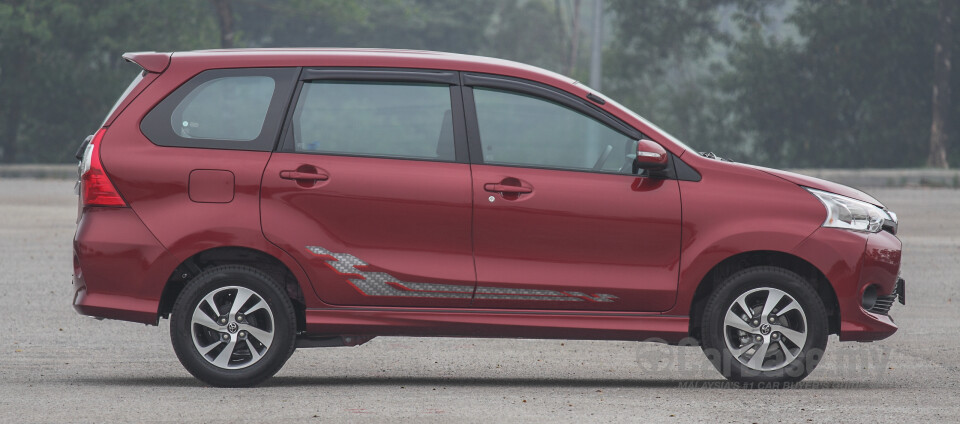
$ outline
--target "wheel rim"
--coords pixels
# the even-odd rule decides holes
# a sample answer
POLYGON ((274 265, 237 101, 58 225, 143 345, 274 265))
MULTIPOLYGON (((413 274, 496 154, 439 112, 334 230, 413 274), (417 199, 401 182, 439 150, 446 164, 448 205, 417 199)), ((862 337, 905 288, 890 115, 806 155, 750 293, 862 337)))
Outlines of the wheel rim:
POLYGON ((808 327, 804 310, 796 299, 784 291, 773 288, 763 287, 748 291, 738 297, 728 308, 724 319, 723 332, 727 348, 740 363, 754 370, 761 371, 770 371, 780 369, 791 363, 799 354, 806 342, 808 327))
POLYGON ((191 323, 191 334, 194 345, 200 355, 211 364, 221 369, 241 369, 255 364, 267 353, 274 339, 274 316, 267 302, 256 292, 248 288, 236 286, 229 286, 216 289, 205 296, 195 305, 191 323))

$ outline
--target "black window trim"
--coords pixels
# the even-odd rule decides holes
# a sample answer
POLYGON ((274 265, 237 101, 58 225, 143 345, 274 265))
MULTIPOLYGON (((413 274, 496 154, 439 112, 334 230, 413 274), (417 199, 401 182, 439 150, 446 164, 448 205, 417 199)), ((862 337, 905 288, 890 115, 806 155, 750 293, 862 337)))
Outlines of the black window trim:
MULTIPOLYGON (((483 164, 482 143, 473 92, 473 87, 491 88, 530 96, 562 105, 596 120, 613 130, 635 140, 646 138, 643 133, 593 105, 567 92, 533 81, 497 75, 465 72, 461 74, 464 109, 467 119, 467 134, 470 157, 473 164, 483 164)), ((595 170, 521 164, 495 163, 490 165, 523 168, 552 170, 638 177, 634 174, 595 170)), ((672 163, 661 175, 673 179, 672 163)))
POLYGON ((457 71, 436 70, 428 69, 382 68, 346 67, 330 67, 326 68, 305 68, 302 72, 300 81, 325 80, 395 82, 443 83, 451 85, 459 85, 459 76, 457 71))
POLYGON ((365 157, 385 159, 470 164, 467 141, 467 129, 462 94, 459 83, 461 74, 457 71, 425 69, 359 67, 311 67, 302 70, 290 101, 290 105, 286 112, 279 145, 276 151, 284 153, 354 157, 365 157), (297 106, 304 83, 318 80, 353 82, 403 83, 422 83, 445 84, 450 85, 451 116, 453 121, 455 161, 445 159, 408 157, 392 155, 379 155, 326 152, 301 152, 296 150, 292 127, 297 106))
POLYGON ((280 130, 289 106, 289 100, 301 71, 301 67, 268 67, 266 68, 227 68, 207 69, 191 77, 155 105, 143 118, 140 123, 140 128, 145 137, 157 146, 250 151, 273 151, 279 138, 280 130), (191 93, 199 86, 209 81, 219 78, 261 76, 271 77, 275 82, 275 86, 260 133, 255 139, 248 141, 190 138, 181 137, 171 128, 170 120, 174 109, 191 93))

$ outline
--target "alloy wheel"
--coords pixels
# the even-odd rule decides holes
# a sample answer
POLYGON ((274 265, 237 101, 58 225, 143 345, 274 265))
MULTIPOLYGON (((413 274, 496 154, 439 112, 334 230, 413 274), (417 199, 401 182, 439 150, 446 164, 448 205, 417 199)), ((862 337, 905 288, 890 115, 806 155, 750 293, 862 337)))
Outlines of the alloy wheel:
POLYGON ((210 364, 223 369, 241 369, 257 363, 267 352, 274 341, 275 331, 273 311, 261 295, 250 289, 239 286, 227 286, 216 289, 204 296, 193 309, 193 313, 190 324, 193 343, 199 354, 210 364))
POLYGON ((760 287, 748 291, 740 295, 728 306, 723 325, 723 335, 727 348, 740 363, 754 370, 761 371, 771 371, 780 369, 791 363, 800 353, 807 341, 808 324, 804 310, 798 301, 785 291, 767 287, 760 287))

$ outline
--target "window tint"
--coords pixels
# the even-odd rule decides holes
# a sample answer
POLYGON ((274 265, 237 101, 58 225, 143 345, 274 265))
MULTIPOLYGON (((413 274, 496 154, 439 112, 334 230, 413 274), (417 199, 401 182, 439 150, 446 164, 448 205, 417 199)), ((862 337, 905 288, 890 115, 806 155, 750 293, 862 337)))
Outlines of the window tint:
POLYGON ((116 101, 113 106, 110 110, 105 117, 101 127, 105 125, 107 120, 116 110, 119 106, 133 90, 142 80, 145 74, 145 71, 139 71, 134 79, 116 101))
POLYGON ((449 86, 435 84, 347 82, 315 81, 304 84, 293 119, 293 133, 296 151, 303 152, 402 157, 427 159, 454 160, 454 140, 449 86))
POLYGON ((589 117, 561 105, 538 98, 510 92, 475 87, 474 95, 484 163, 571 169, 576 170, 592 170, 599 164, 598 171, 611 172, 630 172, 634 152, 635 141, 589 117))
POLYGON ((238 76, 213 79, 202 84, 192 91, 177 105, 171 116, 171 125, 175 134, 186 139, 209 139, 239 141, 251 141, 257 138, 261 131, 268 111, 275 87, 274 79, 266 76, 238 76))

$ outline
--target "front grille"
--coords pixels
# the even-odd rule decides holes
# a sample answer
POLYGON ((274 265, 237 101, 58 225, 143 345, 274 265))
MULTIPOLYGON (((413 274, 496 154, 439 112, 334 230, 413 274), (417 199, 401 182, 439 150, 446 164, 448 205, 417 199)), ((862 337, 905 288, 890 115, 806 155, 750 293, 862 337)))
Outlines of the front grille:
POLYGON ((882 296, 877 296, 874 306, 870 308, 869 312, 882 315, 887 315, 892 306, 898 299, 900 281, 899 278, 890 295, 882 296))

